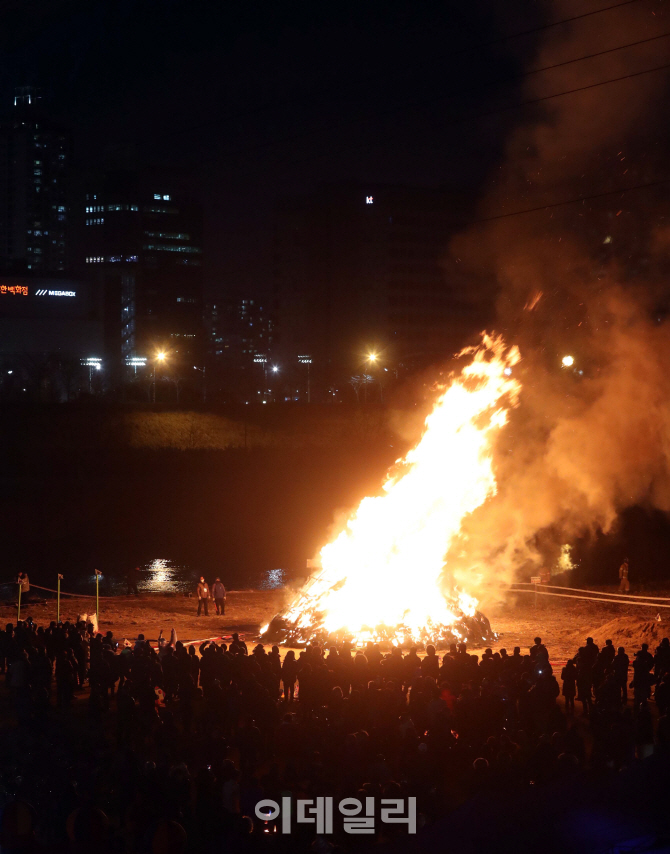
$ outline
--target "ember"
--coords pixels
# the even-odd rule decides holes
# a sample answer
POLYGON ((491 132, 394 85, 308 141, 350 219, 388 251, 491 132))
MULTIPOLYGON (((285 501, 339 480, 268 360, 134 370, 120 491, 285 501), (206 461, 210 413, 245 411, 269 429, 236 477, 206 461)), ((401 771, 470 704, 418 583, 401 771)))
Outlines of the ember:
POLYGON ((517 347, 507 350, 502 339, 485 336, 481 345, 462 352, 471 359, 449 385, 441 389, 419 442, 390 472, 379 496, 365 498, 333 541, 320 550, 321 571, 312 577, 285 612, 276 616, 262 634, 263 641, 300 645, 313 641, 386 642, 398 645, 489 641, 495 637, 487 619, 476 610, 477 600, 453 583, 445 557, 459 536, 463 519, 496 493, 496 482, 492 465, 492 437, 506 424, 509 407, 516 404, 521 387, 510 371, 520 358, 517 347))

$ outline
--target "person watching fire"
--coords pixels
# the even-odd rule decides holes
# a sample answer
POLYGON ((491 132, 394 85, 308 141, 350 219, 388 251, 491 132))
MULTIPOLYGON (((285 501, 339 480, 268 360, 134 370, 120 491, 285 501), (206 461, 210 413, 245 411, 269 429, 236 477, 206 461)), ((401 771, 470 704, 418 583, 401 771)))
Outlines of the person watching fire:
POLYGON ((212 587, 212 595, 214 599, 217 615, 225 615, 225 611, 226 591, 224 586, 219 577, 217 577, 212 587))
POLYGON ((628 559, 626 556, 624 560, 619 569, 619 576, 620 582, 619 593, 628 593, 630 590, 630 586, 628 577, 629 573, 629 566, 628 559))
POLYGON ((204 607, 204 612, 205 616, 208 616, 208 604, 210 596, 210 589, 205 580, 202 576, 197 586, 198 606, 197 615, 200 616, 204 607))

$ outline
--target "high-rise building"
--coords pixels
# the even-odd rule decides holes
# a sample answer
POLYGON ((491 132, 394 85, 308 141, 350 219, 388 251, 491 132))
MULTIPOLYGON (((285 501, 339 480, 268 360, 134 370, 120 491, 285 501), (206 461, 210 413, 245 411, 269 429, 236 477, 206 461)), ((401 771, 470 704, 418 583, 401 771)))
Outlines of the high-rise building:
POLYGON ((452 283, 443 265, 449 241, 464 219, 464 202, 458 196, 437 190, 393 186, 347 185, 323 185, 309 196, 283 201, 276 217, 274 264, 276 329, 275 348, 283 362, 293 362, 302 354, 310 354, 314 375, 328 382, 348 371, 357 371, 366 350, 383 349, 391 361, 420 364, 454 351, 476 326, 477 306, 452 283))
POLYGON ((31 87, 20 87, 16 92, 10 118, 0 124, 0 273, 42 275, 64 274, 69 266, 67 178, 71 147, 70 136, 66 130, 49 120, 44 113, 38 91, 31 87))
POLYGON ((237 368, 253 362, 253 358, 262 355, 269 356, 272 346, 272 320, 269 314, 267 301, 246 297, 223 297, 215 301, 208 309, 209 343, 210 353, 215 361, 230 367, 237 368))
POLYGON ((172 362, 202 366, 206 347, 203 314, 202 213, 198 206, 183 199, 163 182, 143 180, 135 172, 108 173, 85 197, 85 260, 91 279, 97 283, 104 294, 106 357, 119 365, 138 357, 151 359, 157 351, 168 351, 172 362))
POLYGON ((224 401, 256 399, 261 394, 264 401, 268 392, 268 373, 271 369, 273 337, 273 325, 267 301, 245 296, 227 296, 218 298, 207 307, 207 321, 209 340, 209 362, 208 373, 211 377, 211 392, 224 401))

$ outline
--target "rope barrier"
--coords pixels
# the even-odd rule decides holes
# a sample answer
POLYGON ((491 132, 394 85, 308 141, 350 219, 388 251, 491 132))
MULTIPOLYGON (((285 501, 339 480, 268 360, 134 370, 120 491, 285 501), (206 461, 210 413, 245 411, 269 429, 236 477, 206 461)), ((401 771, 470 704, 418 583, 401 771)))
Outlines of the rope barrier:
MULTIPOLYGON (((592 593, 600 596, 609 595, 616 595, 622 598, 647 600, 652 599, 659 601, 666 601, 670 602, 670 597, 642 596, 630 594, 617 593, 615 594, 608 594, 607 592, 584 589, 542 584, 542 588, 561 590, 565 590, 576 591, 582 593, 592 593)), ((533 582, 515 582, 513 586, 520 585, 531 585, 533 582)), ((532 587, 540 585, 532 585, 532 587)))
MULTIPOLYGON (((70 596, 78 598, 88 598, 95 599, 96 595, 76 593, 71 593, 61 590, 60 593, 61 596, 70 596)), ((30 587, 35 589, 47 591, 47 592, 58 593, 58 591, 54 589, 44 587, 31 583, 30 587)), ((119 597, 104 596, 99 596, 100 599, 116 599, 119 597)))
MULTIPOLYGON (((186 647, 192 645, 201 644, 205 642, 210 641, 222 640, 226 637, 233 637, 232 636, 213 636, 208 638, 192 640, 184 641, 180 642, 186 647)), ((154 641, 149 641, 153 644, 158 645, 158 640, 154 641)), ((169 640, 167 643, 169 644, 169 640)))
POLYGON ((536 591, 538 595, 552 596, 573 599, 580 599, 589 601, 610 603, 628 605, 633 605, 644 606, 654 608, 670 608, 670 604, 666 605, 660 604, 656 602, 634 602, 617 599, 607 599, 559 593, 552 593, 548 591, 540 590, 535 591, 531 590, 514 590, 511 592, 532 594, 536 591))

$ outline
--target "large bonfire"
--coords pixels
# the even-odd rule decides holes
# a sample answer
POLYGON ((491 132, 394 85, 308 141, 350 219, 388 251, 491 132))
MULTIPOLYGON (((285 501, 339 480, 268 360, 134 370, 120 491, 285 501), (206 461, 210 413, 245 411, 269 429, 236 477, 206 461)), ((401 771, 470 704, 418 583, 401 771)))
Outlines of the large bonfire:
POLYGON ((461 530, 462 521, 497 492, 492 462, 493 437, 506 423, 510 406, 516 405, 520 387, 511 370, 521 357, 516 347, 507 349, 502 339, 484 336, 481 346, 462 351, 470 360, 446 387, 442 387, 417 445, 390 470, 380 495, 364 498, 336 537, 321 549, 317 570, 287 609, 272 620, 262 633, 263 640, 293 645, 315 642, 349 641, 356 644, 372 641, 403 645, 488 640, 494 638, 487 618, 477 611, 477 600, 448 580, 446 554, 461 530))

